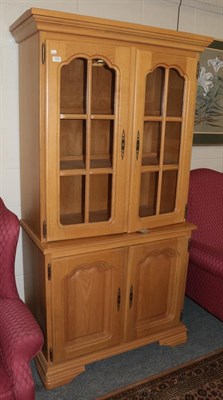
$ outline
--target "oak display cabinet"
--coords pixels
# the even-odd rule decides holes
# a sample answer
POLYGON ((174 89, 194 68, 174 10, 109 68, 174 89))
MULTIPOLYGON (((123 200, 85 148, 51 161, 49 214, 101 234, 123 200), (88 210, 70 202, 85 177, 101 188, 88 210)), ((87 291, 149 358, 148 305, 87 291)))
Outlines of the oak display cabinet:
POLYGON ((174 345, 185 342, 187 338, 187 330, 181 320, 187 268, 188 242, 194 226, 185 222, 196 87, 196 72, 199 53, 211 43, 211 38, 145 26, 34 8, 28 10, 9 28, 19 47, 20 112, 21 192, 25 289, 26 301, 41 326, 45 338, 44 347, 36 359, 37 368, 46 388, 53 388, 68 382, 85 369, 85 364, 157 341, 161 344, 174 345))

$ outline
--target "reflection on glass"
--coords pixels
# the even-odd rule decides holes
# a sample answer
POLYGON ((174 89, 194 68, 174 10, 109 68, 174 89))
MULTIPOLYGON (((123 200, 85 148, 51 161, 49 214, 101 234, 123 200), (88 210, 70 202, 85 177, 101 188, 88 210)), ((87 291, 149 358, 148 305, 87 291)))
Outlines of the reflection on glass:
POLYGON ((92 114, 114 114, 115 92, 115 73, 114 69, 109 68, 109 67, 104 61, 99 59, 94 59, 92 65, 92 101, 91 110, 92 114))
POLYGON ((110 219, 111 215, 111 199, 112 177, 110 174, 98 174, 94 175, 91 175, 90 180, 90 209, 89 222, 97 222, 106 221, 110 219))
POLYGON ((66 225, 75 224, 79 224, 84 222, 84 208, 85 186, 85 176, 65 176, 60 178, 60 220, 61 224, 66 225))
POLYGON ((160 213, 166 213, 173 212, 175 209, 176 196, 177 184, 177 179, 178 171, 172 170, 174 171, 165 171, 164 170, 162 179, 161 198, 160 209, 160 213))
POLYGON ((146 172, 141 174, 140 198, 139 215, 141 217, 151 216, 156 214, 157 191, 158 183, 158 173, 156 172, 146 172))
POLYGON ((184 79, 183 77, 179 75, 178 71, 172 68, 170 68, 169 73, 168 95, 167 102, 167 116, 174 116, 178 117, 182 116, 183 101, 184 89, 184 79))
POLYGON ((160 151, 161 129, 161 123, 159 122, 144 122, 143 146, 142 157, 142 165, 155 165, 159 164, 160 151))
POLYGON ((60 120, 60 168, 64 170, 66 169, 70 169, 85 168, 86 148, 86 122, 82 120, 60 120))
POLYGON ((164 86, 165 70, 163 67, 158 67, 152 72, 147 75, 146 80, 145 106, 145 111, 144 115, 147 116, 158 116, 162 115, 162 110, 163 90, 164 86))
POLYGON ((107 120, 97 120, 93 119, 91 123, 91 160, 90 164, 91 168, 97 168, 112 167, 113 147, 113 128, 114 124, 113 121, 107 120))
POLYGON ((86 102, 87 80, 87 60, 82 58, 77 58, 72 60, 69 64, 65 65, 61 69, 60 92, 60 112, 63 113, 78 113, 76 114, 86 113, 86 102))

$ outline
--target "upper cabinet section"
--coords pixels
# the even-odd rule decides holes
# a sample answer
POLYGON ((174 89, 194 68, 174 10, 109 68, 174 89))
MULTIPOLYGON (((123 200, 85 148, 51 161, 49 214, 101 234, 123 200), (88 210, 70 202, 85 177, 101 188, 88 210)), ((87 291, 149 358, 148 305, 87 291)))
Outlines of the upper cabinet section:
POLYGON ((21 160, 23 170, 31 170, 35 177, 35 190, 27 191, 33 187, 32 175, 21 184, 27 188, 23 190, 23 222, 43 241, 50 241, 136 231, 184 221, 184 211, 187 197, 196 85, 196 72, 198 56, 211 41, 208 37, 109 20, 38 9, 30 9, 9 28, 20 46, 20 81, 26 107, 26 115, 33 114, 36 120, 21 116, 21 151, 24 156, 21 160), (25 156, 27 147, 26 142, 31 140, 36 144, 30 151, 29 157, 25 156), (30 58, 30 51, 37 52, 35 62, 24 62, 30 58), (40 105, 34 114, 33 104, 40 105))

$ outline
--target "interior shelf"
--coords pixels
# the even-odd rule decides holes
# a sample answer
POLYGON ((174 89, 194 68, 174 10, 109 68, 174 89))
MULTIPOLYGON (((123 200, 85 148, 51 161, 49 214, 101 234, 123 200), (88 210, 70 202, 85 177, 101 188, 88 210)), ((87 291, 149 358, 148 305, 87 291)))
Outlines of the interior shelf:
MULTIPOLYGON (((89 117, 88 116, 87 114, 83 114, 68 112, 61 112, 60 114, 60 118, 61 120, 68 119, 66 120, 79 119, 85 120, 89 117)), ((104 120, 102 119, 109 120, 114 120, 115 118, 116 117, 112 114, 91 114, 90 117, 90 119, 95 119, 104 120)))
MULTIPOLYGON (((82 170, 86 171, 86 166, 84 161, 82 160, 61 160, 60 165, 60 172, 62 173, 66 173, 66 171, 71 170, 82 170)), ((106 172, 112 173, 112 163, 110 159, 104 159, 96 158, 90 160, 90 169, 106 169, 106 172)))
MULTIPOLYGON (((61 215, 60 220, 61 224, 64 225, 80 224, 85 223, 84 216, 82 213, 74 213, 70 214, 65 214, 61 215)), ((90 223, 97 222, 101 222, 108 221, 110 217, 108 211, 106 210, 97 210, 99 211, 90 212, 89 215, 89 221, 90 223)))

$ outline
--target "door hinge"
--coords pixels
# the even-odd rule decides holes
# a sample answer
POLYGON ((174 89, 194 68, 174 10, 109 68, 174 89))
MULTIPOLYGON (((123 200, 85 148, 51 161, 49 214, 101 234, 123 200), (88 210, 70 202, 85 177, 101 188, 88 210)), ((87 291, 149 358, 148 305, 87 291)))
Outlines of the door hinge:
POLYGON ((183 320, 183 318, 184 310, 181 310, 180 315, 180 322, 184 321, 183 320))
POLYGON ((185 205, 184 218, 187 219, 188 209, 188 204, 185 205))
POLYGON ((129 299, 129 306, 131 309, 133 302, 133 298, 134 294, 133 290, 133 286, 132 284, 130 288, 129 299))
POLYGON ((53 362, 53 350, 52 346, 49 350, 49 353, 50 361, 53 362))
POLYGON ((190 251, 191 247, 191 238, 189 238, 188 241, 188 251, 190 251))
POLYGON ((47 235, 47 224, 45 220, 43 222, 43 228, 42 226, 43 232, 43 238, 46 239, 47 235))
POLYGON ((46 48, 45 43, 42 43, 42 64, 45 64, 46 58, 46 48))
POLYGON ((52 267, 50 263, 48 265, 48 273, 47 271, 48 275, 48 280, 51 280, 52 274, 52 267))

